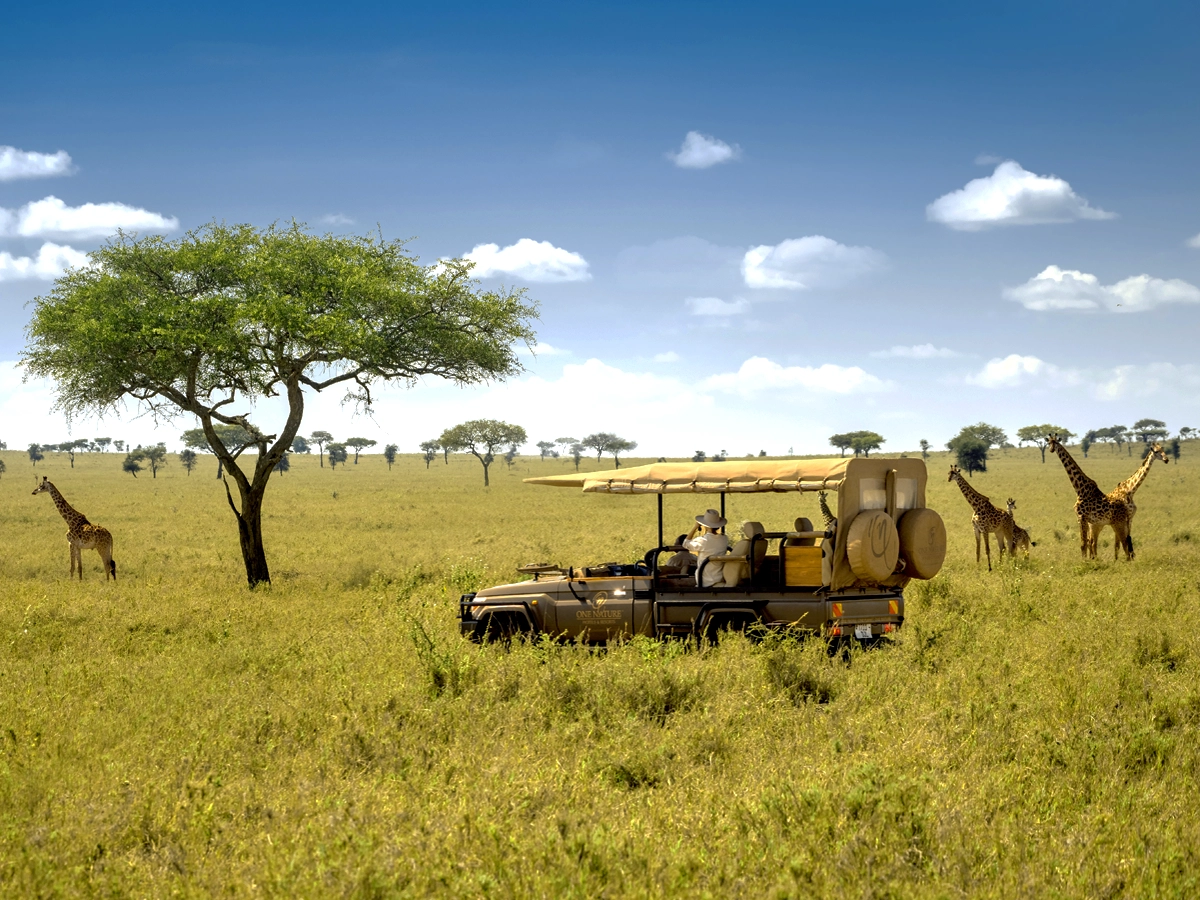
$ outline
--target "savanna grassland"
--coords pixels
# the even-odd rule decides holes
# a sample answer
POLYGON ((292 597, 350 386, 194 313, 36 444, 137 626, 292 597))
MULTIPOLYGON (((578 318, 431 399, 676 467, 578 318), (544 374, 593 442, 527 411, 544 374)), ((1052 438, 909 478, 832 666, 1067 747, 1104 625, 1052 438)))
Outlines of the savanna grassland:
MULTIPOLYGON (((155 478, 123 474, 120 455, 52 456, 33 470, 24 454, 8 452, 0 489, 0 891, 3 896, 349 896, 1194 897, 1200 889, 1200 446, 1190 443, 1179 464, 1157 465, 1137 496, 1136 562, 1113 562, 1110 530, 1096 562, 1081 561, 1070 486, 1059 461, 1030 450, 1001 452, 973 483, 1000 507, 1011 494, 1036 543, 1031 560, 976 566, 969 507, 946 477, 946 455, 931 458, 929 500, 949 525, 950 558, 938 579, 909 587, 906 624, 890 646, 831 658, 821 642, 728 637, 715 647, 640 639, 599 651, 544 642, 480 648, 458 637, 455 615, 459 592, 515 578, 514 566, 536 560, 578 563, 637 559, 654 541, 653 498, 595 496, 521 484, 529 473, 570 470, 566 460, 497 462, 489 491, 474 458, 401 459, 391 472, 377 455, 332 471, 303 456, 267 490, 265 530, 273 587, 247 591, 234 526, 210 456, 188 477, 175 459, 155 478), (69 582, 65 525, 47 496, 31 496, 35 475, 48 474, 78 509, 113 532, 120 581, 104 582, 96 552, 86 552, 84 582, 69 582)), ((783 527, 801 513, 817 519, 815 496, 731 497, 729 515, 783 527)), ((1098 447, 1082 465, 1108 490, 1134 470, 1138 459, 1098 447)), ((682 532, 709 497, 667 499, 669 533, 682 532)))

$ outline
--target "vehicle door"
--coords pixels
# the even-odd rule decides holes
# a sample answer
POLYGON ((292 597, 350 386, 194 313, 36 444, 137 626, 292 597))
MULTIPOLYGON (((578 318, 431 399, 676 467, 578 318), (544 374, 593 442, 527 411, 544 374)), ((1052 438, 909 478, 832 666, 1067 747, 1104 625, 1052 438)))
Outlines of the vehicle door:
POLYGON ((633 633, 634 578, 630 577, 579 578, 568 583, 567 588, 559 593, 557 608, 558 633, 567 637, 590 641, 601 641, 633 633))

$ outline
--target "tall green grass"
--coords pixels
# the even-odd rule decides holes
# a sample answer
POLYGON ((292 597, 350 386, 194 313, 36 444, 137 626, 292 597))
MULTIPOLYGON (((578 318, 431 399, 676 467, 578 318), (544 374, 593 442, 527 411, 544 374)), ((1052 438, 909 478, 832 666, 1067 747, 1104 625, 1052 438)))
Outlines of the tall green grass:
MULTIPOLYGON (((122 474, 117 454, 30 463, 10 452, 0 494, 0 887, 5 896, 713 896, 834 897, 1194 896, 1200 887, 1200 823, 1195 798, 1200 759, 1200 551, 1196 461, 1156 468, 1138 495, 1135 563, 1113 562, 1110 530, 1096 562, 1081 561, 1070 486, 1058 461, 1012 450, 973 482, 1000 507, 1010 494, 1037 544, 1030 559, 976 567, 969 507, 945 477, 946 458, 930 460, 930 502, 946 519, 952 545, 943 575, 909 588, 907 623, 889 647, 832 657, 819 641, 723 639, 717 647, 637 639, 602 651, 541 641, 505 649, 464 643, 453 620, 459 592, 515 578, 514 566, 536 560, 577 563, 638 558, 656 539, 653 498, 593 496, 520 484, 520 477, 571 465, 534 459, 497 467, 488 492, 474 459, 401 460, 391 472, 377 456, 333 472, 302 456, 268 491, 265 530, 274 586, 246 591, 234 525, 210 457, 190 478, 175 463, 153 479, 122 474), (104 582, 96 553, 85 554, 85 581, 69 582, 65 526, 46 496, 32 497, 33 472, 49 474, 76 508, 113 532, 120 582, 104 582)), ((801 513, 816 519, 814 497, 730 497, 729 516, 785 525, 801 513)), ((1134 470, 1137 461, 1099 448, 1082 464, 1107 488, 1134 470)), ((670 537, 708 502, 702 498, 667 498, 670 537)))

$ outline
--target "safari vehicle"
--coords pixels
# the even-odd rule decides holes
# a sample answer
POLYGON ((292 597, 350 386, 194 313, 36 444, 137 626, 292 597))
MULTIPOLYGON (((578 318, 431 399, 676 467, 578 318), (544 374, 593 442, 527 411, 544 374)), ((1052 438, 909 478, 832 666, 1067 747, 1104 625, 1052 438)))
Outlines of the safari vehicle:
POLYGON ((754 624, 774 629, 790 628, 867 641, 898 630, 905 618, 903 589, 912 578, 931 579, 940 569, 946 552, 946 532, 939 514, 926 507, 926 467, 921 459, 846 458, 780 461, 752 460, 709 463, 663 463, 606 471, 524 479, 527 483, 602 493, 658 496, 658 542, 640 561, 574 567, 540 564, 520 568, 532 579, 461 595, 459 616, 462 633, 478 640, 542 634, 587 642, 601 642, 623 636, 714 635, 722 628, 738 629, 754 624), (728 494, 822 491, 837 498, 829 528, 816 530, 808 519, 797 518, 791 527, 768 531, 758 522, 746 522, 729 555, 703 561, 722 566, 722 581, 711 587, 698 587, 696 577, 665 572, 659 558, 672 549, 663 542, 663 495, 668 494, 719 494, 723 518, 728 494))

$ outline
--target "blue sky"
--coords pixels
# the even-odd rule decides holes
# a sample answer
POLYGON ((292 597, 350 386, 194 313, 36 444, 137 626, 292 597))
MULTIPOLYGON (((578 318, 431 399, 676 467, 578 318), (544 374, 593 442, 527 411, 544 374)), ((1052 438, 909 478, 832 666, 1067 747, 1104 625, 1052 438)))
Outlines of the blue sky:
MULTIPOLYGON (((898 450, 942 441, 981 418, 1010 429, 1047 420, 1079 431, 1148 416, 1198 426, 1196 340, 1200 308, 1200 201, 1194 38, 1200 16, 1184 4, 1004 4, 977 11, 964 4, 357 4, 343 8, 289 4, 101 7, 70 4, 8 12, 0 105, 0 205, 0 438, 13 447, 68 437, 47 384, 23 384, 17 367, 29 299, 119 223, 176 235, 213 219, 261 223, 298 218, 317 228, 409 237, 422 260, 473 253, 486 284, 524 285, 541 304, 540 350, 520 380, 469 391, 438 384, 385 392, 374 420, 352 420, 334 396, 314 399, 304 426, 395 440, 405 450, 463 419, 496 414, 525 425, 533 441, 605 429, 639 441, 645 453, 822 451, 831 432, 870 427, 898 450)), ((72 435, 177 442, 186 420, 159 427, 131 412, 118 421, 74 423, 72 435)))

